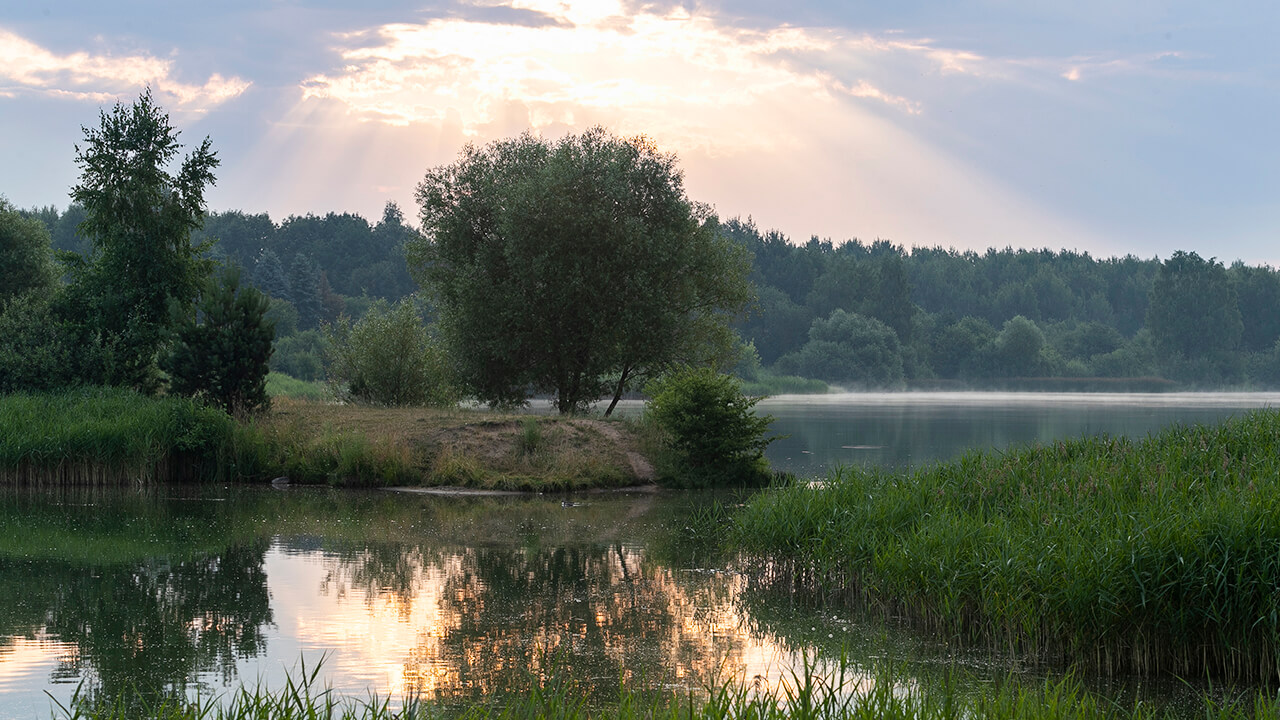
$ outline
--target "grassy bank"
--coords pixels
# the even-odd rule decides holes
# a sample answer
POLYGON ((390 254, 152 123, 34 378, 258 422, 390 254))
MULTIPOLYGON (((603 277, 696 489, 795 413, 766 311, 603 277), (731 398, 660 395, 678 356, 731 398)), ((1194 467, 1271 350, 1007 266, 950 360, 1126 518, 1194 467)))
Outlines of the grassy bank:
POLYGON ((900 616, 948 636, 1046 660, 1073 664, 1105 673, 1171 674, 1275 681, 1280 666, 1280 412, 1260 412, 1213 427, 1176 427, 1144 440, 1086 439, 1008 452, 973 452, 956 461, 906 474, 854 469, 837 472, 820 489, 797 484, 759 495, 736 516, 732 542, 761 559, 756 573, 767 582, 796 583, 900 616))
POLYGON ((53 394, 0 396, 0 482, 21 486, 111 485, 215 478, 222 471, 220 448, 232 430, 232 421, 224 414, 178 398, 150 399, 129 391, 105 388, 84 388, 53 394))
POLYGON ((444 485, 507 490, 562 490, 633 485, 650 480, 631 430, 622 424, 589 419, 491 413, 471 410, 387 409, 340 405, 278 397, 271 412, 239 423, 220 412, 179 398, 149 398, 119 389, 90 388, 52 394, 0 396, 0 483, 22 486, 115 485, 183 481, 270 481, 284 476, 293 482, 359 486, 444 485))
POLYGON ((277 691, 243 688, 229 697, 192 700, 182 697, 145 703, 124 699, 76 698, 53 714, 66 720, 190 720, 248 720, 252 719, 417 720, 452 718, 467 720, 508 720, 612 718, 618 720, 748 719, 753 720, 958 720, 969 717, 990 720, 1178 720, 1192 716, 1206 720, 1258 720, 1275 717, 1280 708, 1275 697, 1264 693, 1219 699, 1207 698, 1194 711, 1141 704, 1123 707, 1086 691, 1072 679, 1024 687, 1011 681, 977 694, 962 694, 957 683, 926 689, 887 665, 866 675, 841 666, 824 672, 809 667, 795 673, 779 687, 759 689, 731 680, 712 684, 701 694, 624 690, 617 705, 599 706, 569 678, 554 678, 538 684, 531 675, 529 688, 486 703, 463 708, 427 701, 396 703, 374 696, 362 699, 338 696, 318 687, 316 670, 289 679, 285 687, 277 691))

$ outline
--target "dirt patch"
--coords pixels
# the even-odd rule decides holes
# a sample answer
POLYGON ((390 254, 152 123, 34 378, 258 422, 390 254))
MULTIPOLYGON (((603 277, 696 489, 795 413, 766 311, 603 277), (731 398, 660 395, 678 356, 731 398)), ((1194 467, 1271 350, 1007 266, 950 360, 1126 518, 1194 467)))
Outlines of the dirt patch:
POLYGON ((441 410, 425 408, 376 408, 278 400, 269 421, 302 436, 317 439, 329 436, 357 435, 407 452, 421 472, 422 484, 492 490, 566 490, 651 484, 656 476, 652 466, 640 451, 637 437, 620 421, 469 410, 441 410))

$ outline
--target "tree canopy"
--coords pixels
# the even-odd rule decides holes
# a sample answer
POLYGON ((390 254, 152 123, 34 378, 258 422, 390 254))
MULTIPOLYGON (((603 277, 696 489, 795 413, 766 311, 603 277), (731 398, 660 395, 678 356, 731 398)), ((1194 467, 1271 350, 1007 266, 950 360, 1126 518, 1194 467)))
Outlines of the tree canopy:
POLYGON ((723 234, 709 208, 687 199, 677 161, 644 138, 623 139, 597 128, 553 142, 531 134, 464 149, 457 162, 431 169, 417 189, 425 235, 407 242, 411 270, 430 293, 465 382, 479 398, 495 405, 523 404, 531 392, 551 392, 561 413, 581 410, 612 389, 615 399, 630 382, 674 362, 705 357, 708 347, 728 347, 728 318, 749 300, 749 254, 723 234))
POLYGON ((101 114, 98 128, 84 127, 84 146, 76 146, 76 160, 81 169, 80 182, 72 189, 72 198, 85 210, 79 231, 90 239, 93 254, 72 267, 73 282, 65 296, 64 310, 79 325, 87 343, 104 348, 99 376, 85 379, 151 390, 157 388, 156 357, 166 337, 171 304, 185 312, 191 308, 213 264, 202 256, 202 247, 191 242, 191 232, 202 224, 205 211, 204 190, 214 182, 213 169, 219 164, 208 137, 183 159, 175 173, 168 168, 183 149, 166 113, 154 103, 149 90, 130 106, 119 104, 101 114))

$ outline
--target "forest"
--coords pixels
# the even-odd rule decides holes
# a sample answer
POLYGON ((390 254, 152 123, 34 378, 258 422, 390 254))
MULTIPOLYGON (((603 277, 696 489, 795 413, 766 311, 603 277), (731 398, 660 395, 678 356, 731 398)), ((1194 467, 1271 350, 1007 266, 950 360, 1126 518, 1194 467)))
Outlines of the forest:
MULTIPOLYGON (((744 343, 736 373, 747 380, 790 375, 817 379, 838 387, 901 388, 1006 387, 1022 389, 1145 390, 1172 388, 1272 387, 1280 382, 1280 281, 1275 268, 1223 262, 1177 251, 1168 259, 1125 257, 1094 258, 1088 252, 994 248, 981 253, 936 247, 907 248, 882 239, 868 244, 855 239, 839 243, 814 237, 800 245, 777 231, 761 231, 751 219, 732 218, 721 223, 722 231, 751 252, 756 301, 735 325, 744 343)), ((207 255, 244 268, 248 279, 271 298, 277 338, 271 369, 304 380, 324 379, 324 337, 319 328, 343 315, 358 319, 378 298, 394 302, 417 290, 404 261, 405 244, 418 233, 395 203, 388 203, 376 223, 352 213, 290 216, 281 221, 235 210, 210 213, 192 241, 214 240, 207 255)), ((51 207, 21 211, 47 226, 54 249, 87 253, 87 242, 76 230, 85 212, 74 203, 64 211, 51 207)))

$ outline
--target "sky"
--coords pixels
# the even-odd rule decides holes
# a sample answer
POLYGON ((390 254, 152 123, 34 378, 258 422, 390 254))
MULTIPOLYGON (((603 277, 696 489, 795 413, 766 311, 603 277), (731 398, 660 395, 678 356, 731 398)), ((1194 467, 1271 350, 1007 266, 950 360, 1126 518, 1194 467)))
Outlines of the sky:
POLYGON ((1167 257, 1179 249, 1230 262, 1280 264, 1280 146, 1274 135, 1280 108, 1280 3, 1115 0, 675 1, 591 0, 136 0, 0 0, 0 194, 19 207, 65 205, 78 176, 74 148, 105 107, 131 102, 149 86, 189 147, 209 136, 221 160, 209 209, 268 213, 278 221, 291 214, 351 211, 375 221, 389 199, 415 219, 414 188, 430 168, 452 163, 463 147, 531 131, 553 139, 600 124, 621 136, 645 135, 678 157, 689 197, 713 206, 721 218, 742 217, 803 243, 811 237, 983 251, 992 247, 1071 249, 1109 256, 1167 257))

